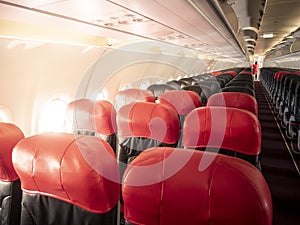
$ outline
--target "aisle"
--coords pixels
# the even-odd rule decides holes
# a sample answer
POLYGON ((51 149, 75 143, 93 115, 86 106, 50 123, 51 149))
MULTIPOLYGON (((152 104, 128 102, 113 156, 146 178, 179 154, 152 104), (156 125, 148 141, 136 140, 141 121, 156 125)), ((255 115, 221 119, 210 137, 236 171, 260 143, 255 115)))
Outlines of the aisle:
POLYGON ((300 177, 293 163, 292 159, 281 135, 268 102, 267 94, 261 82, 257 81, 255 83, 255 93, 259 108, 259 118, 262 130, 262 145, 261 160, 262 172, 268 183, 271 191, 273 202, 273 215, 274 213, 273 225, 296 225, 300 224, 300 177))

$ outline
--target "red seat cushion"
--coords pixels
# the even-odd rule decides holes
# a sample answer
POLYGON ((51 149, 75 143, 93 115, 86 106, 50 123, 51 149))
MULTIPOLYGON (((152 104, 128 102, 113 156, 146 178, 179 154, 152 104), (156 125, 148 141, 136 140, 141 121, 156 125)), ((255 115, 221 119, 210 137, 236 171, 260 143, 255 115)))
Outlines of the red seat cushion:
POLYGON ((13 153, 13 161, 15 169, 20 178, 22 190, 29 193, 38 194, 53 197, 81 207, 91 212, 103 214, 107 212, 113 208, 117 203, 119 199, 120 190, 118 169, 116 159, 113 151, 108 143, 94 136, 80 136, 76 137, 71 134, 52 134, 48 133, 34 136, 25 139, 19 142, 16 146, 13 153))
POLYGON ((174 144, 178 141, 179 137, 179 120, 178 115, 175 109, 164 104, 159 104, 148 102, 137 102, 132 104, 124 106, 119 110, 117 118, 118 132, 119 137, 123 138, 132 137, 141 137, 153 139, 162 142, 169 144, 174 144))
POLYGON ((190 150, 161 147, 147 150, 141 153, 128 167, 123 177, 123 182, 122 191, 124 203, 124 211, 126 220, 134 224, 169 225, 181 225, 185 224, 192 225, 272 225, 272 201, 269 189, 267 184, 261 173, 254 167, 248 163, 242 160, 219 154, 190 150))
POLYGON ((71 131, 78 130, 87 130, 91 131, 96 132, 103 135, 110 135, 116 133, 117 129, 116 122, 116 112, 113 105, 109 102, 105 100, 94 101, 87 99, 80 99, 72 102, 68 104, 67 112, 66 123, 67 130, 71 131))
POLYGON ((253 113, 257 116, 258 116, 258 105, 256 99, 252 96, 248 94, 239 92, 223 92, 221 93, 217 93, 213 95, 208 99, 207 106, 218 106, 231 107, 248 110, 249 111, 253 113))
POLYGON ((16 173, 12 163, 12 152, 14 147, 20 140, 24 138, 24 134, 23 133, 16 125, 8 123, 5 123, 1 122, 0 125, 0 141, 1 145, 0 150, 0 180, 10 182, 14 181, 18 179, 18 175, 16 173))
POLYGON ((193 91, 181 90, 171 90, 160 95, 158 99, 160 103, 169 105, 175 108, 178 114, 182 115, 186 115, 194 109, 202 106, 201 99, 200 97, 197 93, 193 91))
POLYGON ((249 155, 258 155, 261 150, 261 127, 258 118, 252 113, 242 109, 222 107, 202 107, 194 110, 186 117, 183 128, 183 146, 190 148, 206 148, 204 147, 227 149, 249 155))

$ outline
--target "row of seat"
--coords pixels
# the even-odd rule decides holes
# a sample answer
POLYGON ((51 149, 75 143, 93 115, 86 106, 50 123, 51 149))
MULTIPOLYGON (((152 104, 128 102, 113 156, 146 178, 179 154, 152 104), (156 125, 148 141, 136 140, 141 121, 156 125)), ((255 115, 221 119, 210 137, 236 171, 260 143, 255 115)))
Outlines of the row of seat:
POLYGON ((172 90, 188 90, 196 92, 200 96, 201 100, 203 106, 205 106, 208 98, 215 93, 218 93, 234 76, 228 73, 227 73, 223 73, 216 76, 212 74, 206 74, 199 76, 200 75, 187 78, 183 78, 179 80, 174 80, 170 81, 165 84, 153 84, 148 87, 147 90, 150 90, 157 100, 162 93, 172 90))
MULTIPOLYGON (((102 138, 110 143, 115 152, 117 152, 117 145, 120 148, 129 149, 125 146, 131 146, 129 151, 131 156, 118 156, 121 158, 125 157, 126 159, 120 159, 121 163, 125 160, 127 165, 127 157, 133 157, 139 152, 149 147, 159 145, 166 135, 165 133, 158 134, 158 131, 165 132, 166 128, 171 129, 168 134, 174 136, 171 146, 184 147, 182 143, 182 138, 184 135, 181 131, 184 125, 184 119, 194 109, 201 107, 201 100, 195 92, 182 90, 173 90, 162 94, 158 99, 159 104, 152 101, 148 102, 147 99, 152 100, 155 98, 149 98, 149 93, 145 90, 130 89, 122 92, 122 96, 132 94, 136 97, 137 95, 140 102, 130 103, 133 98, 126 98, 131 100, 116 113, 112 104, 107 101, 103 100, 96 102, 85 99, 75 101, 69 104, 69 111, 74 115, 68 115, 69 120, 67 124, 72 124, 71 131, 75 130, 78 134, 91 134, 102 138), (141 137, 154 139, 147 143, 144 139, 137 141, 136 139, 123 141, 122 130, 133 127, 137 125, 141 137), (154 118, 158 118, 162 120, 153 125, 149 123, 154 123, 154 118), (132 148, 132 140, 138 147, 132 148), (143 97, 142 93, 146 93, 147 98, 143 97), (148 130, 152 126, 154 131, 148 130), (124 123, 130 121, 130 125, 124 123), (154 138, 150 135, 156 135, 154 138), (167 128, 161 127, 166 126, 167 128)), ((208 106, 225 106, 245 109, 253 113, 257 116, 257 101, 251 96, 244 93, 239 93, 225 92, 215 94, 209 98, 208 106)), ((226 111, 220 111, 222 117, 226 122, 226 111)), ((259 168, 259 161, 254 164, 259 168)), ((130 135, 134 135, 130 132, 126 132, 130 135)), ((209 128, 213 130, 218 128, 209 128)), ((208 128, 206 132, 210 132, 208 128)), ((261 135, 259 131, 257 135, 261 135)), ((215 118, 220 117, 216 115, 215 118)))
MULTIPOLYGON (((173 141, 169 146, 185 147, 182 143, 182 131, 184 118, 194 109, 202 106, 202 101, 197 92, 182 90, 165 90, 157 96, 156 96, 148 90, 132 89, 127 89, 117 93, 115 104, 118 114, 118 118, 116 118, 116 113, 111 105, 107 108, 107 112, 102 112, 105 108, 100 104, 110 104, 105 101, 96 102, 93 106, 92 101, 86 100, 89 104, 81 102, 84 100, 77 100, 74 104, 70 104, 71 111, 76 112, 76 121, 72 124, 76 126, 72 128, 84 135, 83 130, 96 130, 96 134, 101 136, 112 145, 113 149, 118 155, 119 161, 127 165, 130 160, 146 148, 162 145, 162 141, 165 134, 161 133, 159 137, 152 138, 149 134, 155 135, 159 132, 153 132, 148 130, 148 126, 154 126, 149 122, 153 122, 153 115, 163 121, 164 125, 170 127, 159 127, 159 123, 155 129, 164 132, 171 127, 172 129, 169 133, 174 136, 173 141), (133 127, 133 125, 138 126, 140 138, 139 139, 127 136, 124 141, 120 131, 128 127, 133 127), (109 134, 104 134, 99 132, 97 128, 88 127, 95 124, 95 120, 101 121, 105 113, 109 119, 104 120, 112 125, 102 123, 102 130, 105 130, 104 125, 108 127, 109 134), (90 115, 85 115, 85 112, 91 113, 94 110, 100 111, 97 114, 99 118, 97 119, 90 115), (118 123, 116 127, 116 120, 121 121, 130 121, 131 125, 118 123), (175 110, 166 109, 163 105, 156 105, 155 102, 173 107, 175 110), (178 132, 178 125, 173 123, 177 122, 177 117, 179 117, 179 135, 178 132), (145 103, 130 104, 135 102, 143 102, 145 103), (89 119, 89 124, 86 125, 86 119, 89 119), (118 138, 115 137, 118 130, 118 138), (152 139, 146 141, 145 138, 152 139), (164 117, 163 112, 166 112, 164 117), (158 113, 154 115, 153 112, 158 113)), ((217 93, 210 97, 209 106, 227 106, 247 109, 257 115, 257 104, 255 99, 247 94, 235 93, 217 93)), ((228 79, 227 84, 254 82, 252 76, 248 71, 240 74, 235 74, 235 78, 233 79, 228 79)), ((260 169, 258 157, 259 151, 255 156, 255 160, 248 160, 260 169)), ((233 75, 225 74, 220 74, 226 76, 230 78, 233 75)), ((205 79, 211 79, 211 75, 207 75, 205 79)), ((249 88, 240 86, 241 89, 245 88, 246 92, 249 88)), ((130 136, 138 135, 127 132, 130 136)), ((197 79, 191 78, 189 80, 195 81, 197 79)), ((188 78, 183 79, 186 83, 188 78)), ((233 87, 239 87, 237 84, 233 87)), ((229 151, 228 154, 234 154, 229 151)), ((73 118, 71 115, 69 118, 73 118)), ((259 131, 258 135, 261 135, 259 131)))
POLYGON ((268 68, 262 69, 261 75, 262 83, 265 87, 268 93, 271 104, 283 129, 285 129, 285 134, 288 139, 290 139, 290 145, 295 153, 300 154, 300 135, 299 137, 300 129, 300 71, 290 70, 292 71, 284 71, 276 69, 268 68))
MULTIPOLYGON (((241 68, 236 71, 229 70, 213 74, 213 73, 197 75, 192 77, 169 81, 164 84, 152 84, 146 89, 151 92, 142 91, 140 93, 136 92, 135 94, 131 93, 128 94, 129 90, 125 90, 124 94, 122 90, 117 94, 115 102, 115 106, 117 110, 124 104, 124 102, 128 103, 132 100, 137 99, 143 101, 147 99, 146 101, 153 101, 157 100, 160 95, 165 92, 172 90, 188 90, 196 92, 200 96, 202 105, 205 106, 208 98, 212 95, 219 92, 231 91, 244 92, 250 94, 254 96, 253 91, 245 90, 249 88, 254 89, 246 86, 245 82, 251 82, 251 80, 247 80, 248 77, 244 77, 252 73, 248 71, 244 71, 243 72, 241 68), (155 99, 150 95, 153 94, 155 99), (242 71, 238 73, 238 71, 242 71), (233 80, 231 79, 236 78, 233 80)), ((253 86, 253 79, 252 81, 249 86, 253 86)))
MULTIPOLYGON (((267 184, 261 173, 254 167, 242 160, 219 154, 168 147, 154 147, 146 150, 136 157, 126 170, 122 178, 122 191, 120 187, 120 176, 115 153, 108 143, 96 136, 61 133, 50 133, 40 134, 25 138, 16 126, 0 122, 1 143, 14 143, 3 146, 1 153, 2 162, 1 167, 1 190, 5 183, 12 183, 9 179, 3 180, 3 175, 10 177, 15 181, 19 179, 22 189, 22 201, 14 202, 15 205, 22 205, 20 224, 25 225, 53 224, 68 225, 110 225, 117 224, 117 206, 121 192, 124 205, 124 214, 128 224, 158 224, 162 225, 175 224, 211 224, 220 225, 226 224, 237 225, 241 224, 250 225, 257 224, 272 225, 272 202, 270 192, 267 184), (16 134, 13 136, 5 136, 3 130, 16 134)), ((10 211, 18 212, 15 207, 2 208, 8 204, 2 204, 1 217, 5 214, 12 219, 10 211)), ((10 222, 5 224, 19 224, 10 222)))
MULTIPOLYGON (((181 158, 191 149, 216 151, 245 159, 258 167, 258 155, 260 151, 260 127, 257 118, 257 105, 255 100, 251 95, 240 93, 216 93, 207 100, 208 107, 201 107, 201 98, 193 91, 174 90, 163 93, 155 101, 155 96, 147 90, 129 90, 130 95, 117 95, 121 100, 120 108, 116 111, 113 105, 107 101, 94 102, 86 99, 77 100, 69 104, 69 109, 67 125, 71 131, 75 131, 75 136, 71 134, 42 134, 27 138, 15 148, 15 168, 21 179, 23 194, 21 224, 46 224, 50 221, 59 221, 58 224, 117 224, 117 212, 116 201, 121 199, 124 204, 125 218, 133 224, 141 223, 129 218, 132 213, 127 213, 132 203, 126 191, 121 192, 124 197, 120 197, 120 188, 118 184, 123 176, 123 189, 127 184, 125 178, 127 163, 131 171, 131 162, 135 157, 147 161, 147 156, 140 155, 138 149, 144 150, 154 148, 154 152, 163 152, 164 157, 170 152, 177 151, 183 151, 181 158), (88 198, 94 193, 89 191, 96 191, 94 198, 88 198), (88 194, 81 197, 83 190, 88 194), (184 147, 187 149, 177 149, 173 147, 184 147), (249 140, 249 131, 253 136, 249 140), (74 177, 78 177, 78 181, 73 181, 74 177), (68 173, 75 174, 68 177, 68 173), (112 199, 109 194, 115 195, 112 199), (52 179, 49 174, 54 174, 52 179), (229 106, 234 108, 223 108, 229 106)), ((212 158, 227 157, 207 153, 212 160, 205 160, 204 167, 202 161, 191 165, 192 168, 212 169, 216 163, 212 158)), ((257 210, 267 211, 268 216, 259 218, 270 222, 271 209, 269 205, 264 209, 257 210)), ((197 158, 206 158, 203 152, 197 151, 197 158)), ((230 220, 229 224, 241 224, 236 220, 230 220)), ((170 224, 171 218, 166 217, 165 224, 170 224)), ((205 210, 200 212, 202 216, 208 214, 205 210)), ((207 189, 194 190, 205 193, 207 189)), ((156 199, 147 192, 145 196, 156 199)), ((231 157, 224 161, 238 160, 231 157)), ((268 192, 264 183, 261 188, 268 192)), ((225 217, 221 224, 230 219, 225 217)), ((191 217, 191 221, 199 221, 195 218, 191 217)), ((161 171, 171 170, 167 167, 161 171)), ((151 172, 155 177, 159 174, 151 172)), ((135 175, 129 179, 137 179, 135 175)), ((180 186, 182 178, 178 179, 180 186)), ((201 224, 207 224, 205 219, 201 224)), ((267 195, 267 202, 271 202, 267 195)), ((180 203, 178 210, 182 210, 180 203)), ((217 215, 221 214, 216 210, 217 215)))
MULTIPOLYGON (((260 124, 257 118, 258 109, 254 94, 253 78, 251 73, 243 73, 236 76, 235 84, 228 88, 229 93, 222 92, 219 88, 213 89, 216 92, 210 96, 205 98, 205 102, 204 106, 208 104, 211 106, 215 105, 233 107, 237 108, 244 107, 254 113, 254 121, 250 120, 249 124, 256 124, 249 129, 250 135, 252 139, 247 139, 252 143, 248 143, 244 140, 249 137, 247 122, 243 128, 241 125, 244 120, 239 121, 239 124, 234 124, 232 117, 226 117, 227 112, 224 109, 212 110, 215 117, 208 118, 211 124, 219 117, 224 125, 224 121, 230 121, 227 125, 223 126, 215 125, 204 128, 202 133, 197 130, 191 131, 198 134, 191 140, 195 141, 206 135, 209 139, 203 139, 198 144, 194 143, 188 147, 184 142, 184 132, 179 131, 179 139, 176 144, 178 133, 177 124, 173 124, 176 118, 174 113, 167 113, 173 116, 161 118, 163 122, 162 125, 158 122, 152 123, 152 119, 158 120, 156 116, 160 114, 153 109, 148 111, 155 112, 155 118, 151 118, 149 114, 142 112, 148 107, 142 103, 135 103, 127 106, 123 118, 121 110, 117 113, 121 118, 120 120, 123 124, 118 123, 118 127, 125 127, 126 131, 124 135, 119 129, 118 133, 120 143, 117 157, 119 162, 120 172, 122 175, 125 169, 133 160, 137 156, 144 150, 152 147, 161 146, 173 147, 174 146, 202 150, 213 151, 241 158, 253 164, 259 169, 261 169, 259 159, 261 140, 260 124), (234 134, 229 132, 232 125, 240 128, 239 132, 234 134), (244 81, 247 82, 247 78, 249 83, 252 82, 252 87, 245 87, 239 84, 244 81), (221 136, 226 133, 228 132, 223 141, 221 136), (241 141, 239 146, 238 141, 232 142, 237 139, 241 141), (215 101, 209 103, 210 99, 215 99, 215 101), (171 138, 169 137, 176 133, 175 137, 171 138), (170 122, 165 120, 172 117, 170 122), (144 120, 142 119, 144 115, 147 115, 144 120), (223 101, 227 96, 227 102, 223 101), (126 125, 126 119, 130 122, 126 125), (229 142, 235 143, 230 146, 229 142), (171 130, 175 127, 175 131, 171 130), (241 149, 248 149, 244 151, 241 149), (210 137, 213 137, 211 141, 210 137)), ((185 117, 197 109, 197 105, 201 106, 203 97, 199 98, 191 92, 185 92, 168 88, 156 92, 152 90, 156 102, 170 105, 174 107, 180 119, 180 130, 183 130, 185 123, 185 117)), ((193 118, 188 126, 186 134, 189 135, 190 127, 196 126, 193 118)), ((199 115, 204 121, 208 113, 200 113, 199 115)), ((164 83, 163 85, 155 85, 155 88, 165 87, 164 83)), ((205 122, 196 125, 197 128, 202 127, 205 122)), ((193 85, 193 87, 200 87, 200 85, 193 85)), ((200 96, 199 92, 192 90, 200 96)), ((208 82, 211 84, 215 83, 210 81, 208 82)), ((181 89, 187 90, 185 87, 181 89)), ((230 78, 227 83, 231 80, 230 78)))

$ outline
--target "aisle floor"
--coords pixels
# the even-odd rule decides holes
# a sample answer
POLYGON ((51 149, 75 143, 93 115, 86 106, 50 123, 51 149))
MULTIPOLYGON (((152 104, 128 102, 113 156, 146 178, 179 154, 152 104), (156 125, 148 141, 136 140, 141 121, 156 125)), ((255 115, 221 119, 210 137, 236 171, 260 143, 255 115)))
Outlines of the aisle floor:
POLYGON ((267 93, 261 82, 257 81, 255 83, 255 93, 259 109, 259 115, 258 117, 260 121, 262 130, 262 145, 261 160, 262 172, 269 185, 272 196, 273 204, 273 225, 300 225, 300 176, 294 164, 290 153, 278 126, 271 106, 267 96, 267 93))

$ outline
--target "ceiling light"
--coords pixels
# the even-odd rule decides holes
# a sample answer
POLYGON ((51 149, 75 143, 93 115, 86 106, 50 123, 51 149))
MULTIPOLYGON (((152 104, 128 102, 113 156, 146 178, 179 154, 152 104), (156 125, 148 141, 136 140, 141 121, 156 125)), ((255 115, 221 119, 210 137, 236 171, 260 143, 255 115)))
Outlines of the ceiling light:
POLYGON ((274 36, 274 34, 272 33, 264 33, 262 36, 262 37, 267 39, 268 38, 273 38, 274 36))

